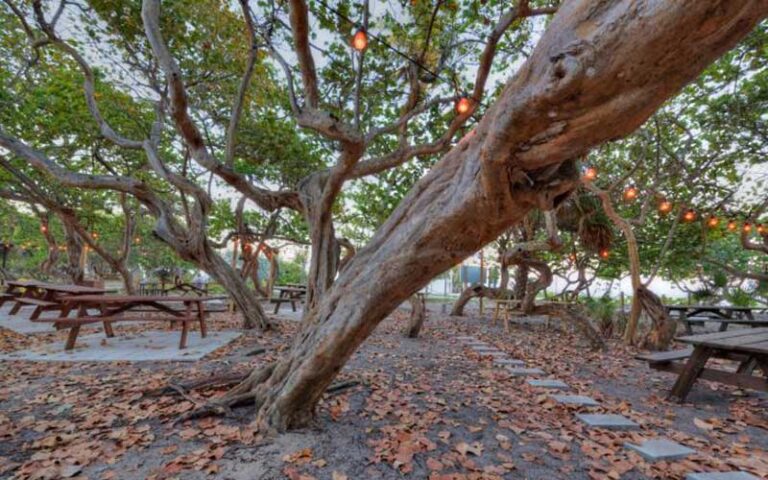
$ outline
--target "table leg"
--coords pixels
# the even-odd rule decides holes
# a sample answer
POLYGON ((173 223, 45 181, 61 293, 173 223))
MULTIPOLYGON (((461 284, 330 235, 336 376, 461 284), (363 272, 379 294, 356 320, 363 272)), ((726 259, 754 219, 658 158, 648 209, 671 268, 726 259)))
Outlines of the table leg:
POLYGON ((723 332, 726 331, 729 325, 729 322, 725 321, 724 321, 722 322, 721 322, 718 330, 719 332, 723 332))
MULTIPOLYGON (((107 338, 114 338, 114 333, 113 328, 111 322, 106 320, 102 322, 104 329, 107 338)), ((100 304, 99 310, 102 317, 107 316, 106 311, 106 307, 104 304, 100 304)))
POLYGON ((697 345, 694 349, 693 353, 686 363, 684 368, 678 378, 669 395, 670 399, 675 400, 681 403, 684 401, 693 385, 701 373, 713 352, 710 348, 697 345))
POLYGON ((687 314, 688 313, 683 310, 680 311, 679 319, 683 322, 685 329, 687 335, 692 335, 693 333, 692 327, 690 323, 687 319, 687 314))
POLYGON ((67 340, 65 346, 65 350, 71 350, 74 348, 77 337, 80 329, 80 325, 75 325, 70 328, 67 340))
POLYGON ((205 307, 204 302, 198 302, 197 314, 201 333, 201 337, 204 338, 207 336, 207 328, 205 322, 205 307))
POLYGON ((741 373, 751 375, 754 370, 757 366, 757 359, 753 357, 750 357, 740 363, 737 369, 737 373, 741 373))
POLYGON ((767 380, 768 378, 768 356, 761 356, 755 358, 756 362, 756 367, 763 371, 763 375, 767 380))
POLYGON ((292 311, 295 312, 297 311, 296 304, 296 298, 292 296, 290 304, 291 302, 292 311))
POLYGON ((188 321, 182 321, 182 329, 180 342, 179 347, 179 349, 185 349, 186 347, 188 333, 189 323, 188 321))

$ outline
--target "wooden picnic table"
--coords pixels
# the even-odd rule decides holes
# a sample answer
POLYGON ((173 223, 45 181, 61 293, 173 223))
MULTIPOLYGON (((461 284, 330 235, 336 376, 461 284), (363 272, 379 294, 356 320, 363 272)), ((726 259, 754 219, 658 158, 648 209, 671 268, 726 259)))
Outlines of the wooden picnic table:
POLYGON ((274 314, 277 314, 282 303, 290 303, 293 311, 297 312, 296 303, 302 301, 307 292, 307 288, 304 286, 298 286, 294 285, 281 285, 273 287, 278 291, 278 296, 270 298, 270 302, 275 304, 274 314))
POLYGON ((207 336, 205 302, 222 299, 222 296, 179 296, 157 295, 153 296, 143 295, 77 295, 63 297, 64 307, 59 318, 40 320, 52 322, 57 329, 69 328, 69 333, 64 350, 70 350, 74 347, 81 326, 96 323, 102 323, 107 337, 114 337, 112 323, 128 321, 160 321, 169 322, 172 328, 177 321, 182 324, 181 336, 179 346, 180 350, 186 347, 190 322, 198 322, 203 339, 207 336), (154 315, 128 316, 124 314, 132 311, 150 312, 154 315), (77 318, 67 318, 72 309, 77 311, 77 318), (182 309, 173 308, 172 303, 183 305, 182 309), (95 314, 88 312, 96 310, 95 314))
POLYGON ((16 303, 8 314, 15 315, 25 305, 35 306, 35 309, 31 315, 30 320, 37 320, 44 311, 61 310, 62 306, 61 296, 104 294, 106 289, 101 288, 67 284, 55 284, 33 281, 25 281, 23 282, 14 282, 15 286, 24 288, 24 293, 17 296, 12 299, 16 303))
POLYGON ((768 391, 768 328, 754 328, 679 337, 677 341, 691 345, 691 349, 637 356, 649 361, 651 368, 678 373, 678 378, 669 395, 672 400, 684 401, 697 378, 758 390, 768 391), (719 358, 739 361, 739 366, 735 372, 705 367, 711 358, 719 358), (754 369, 761 369, 763 378, 753 375, 754 369), (685 363, 676 362, 676 360, 688 359, 685 363))
POLYGON ((7 301, 13 301, 17 298, 21 297, 26 293, 28 289, 35 288, 43 282, 34 281, 34 280, 29 281, 11 280, 6 281, 7 288, 0 296, 0 307, 7 301))
POLYGON ((756 319, 753 312, 760 309, 749 307, 727 306, 709 305, 665 305, 668 314, 675 312, 679 313, 677 319, 684 324, 686 334, 693 335, 692 326, 693 323, 699 324, 707 321, 720 322, 719 332, 727 331, 729 324, 741 324, 756 327, 764 326, 768 325, 768 321, 761 319, 756 319))

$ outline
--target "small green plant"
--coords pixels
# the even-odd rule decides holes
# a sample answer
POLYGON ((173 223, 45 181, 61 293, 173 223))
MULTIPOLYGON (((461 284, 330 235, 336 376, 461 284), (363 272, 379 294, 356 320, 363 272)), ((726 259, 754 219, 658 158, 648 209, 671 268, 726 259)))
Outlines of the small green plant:
POLYGON ((752 305, 752 294, 741 289, 731 289, 726 296, 726 298, 732 305, 740 307, 746 307, 752 305))
POLYGON ((585 305, 590 314, 590 316, 596 320, 602 333, 607 336, 612 335, 614 328, 614 319, 617 308, 616 303, 610 297, 604 296, 602 297, 585 299, 585 305))

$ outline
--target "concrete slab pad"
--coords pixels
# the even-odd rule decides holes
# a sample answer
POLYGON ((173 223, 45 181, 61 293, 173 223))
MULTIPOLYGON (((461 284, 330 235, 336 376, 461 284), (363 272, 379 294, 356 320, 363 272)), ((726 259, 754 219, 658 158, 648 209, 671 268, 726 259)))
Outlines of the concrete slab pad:
POLYGON ((635 451, 648 461, 673 460, 684 458, 696 451, 676 442, 662 438, 649 440, 637 445, 629 443, 625 443, 625 447, 635 451))
POLYGON ((615 414, 576 414, 576 417, 590 427, 612 429, 623 430, 637 428, 638 424, 627 418, 621 415, 615 414))
POLYGON ((494 358, 493 363, 500 366, 506 366, 521 367, 525 365, 524 361, 518 359, 504 358, 494 358))
POLYGON ((685 478, 687 480, 758 480, 760 478, 745 472, 737 471, 739 472, 722 472, 700 473, 688 473, 685 478))
POLYGON ((568 384, 560 380, 552 379, 530 379, 526 381, 530 385, 536 387, 555 389, 567 389, 571 387, 568 384))
POLYGON ((531 376, 544 375, 545 373, 544 371, 538 368, 511 367, 507 369, 509 373, 513 376, 531 376))
POLYGON ((588 396, 576 395, 551 395, 551 397, 559 403, 564 404, 572 405, 591 406, 596 406, 600 403, 588 396))
POLYGON ((0 355, 0 360, 97 362, 106 361, 189 361, 198 360, 242 335, 240 332, 229 331, 223 332, 209 332, 207 338, 201 338, 198 331, 189 332, 187 348, 180 350, 178 346, 180 335, 180 331, 148 331, 132 334, 122 334, 118 330, 115 337, 107 338, 102 334, 85 335, 78 338, 75 349, 65 352, 63 340, 37 347, 31 350, 22 350, 0 355))

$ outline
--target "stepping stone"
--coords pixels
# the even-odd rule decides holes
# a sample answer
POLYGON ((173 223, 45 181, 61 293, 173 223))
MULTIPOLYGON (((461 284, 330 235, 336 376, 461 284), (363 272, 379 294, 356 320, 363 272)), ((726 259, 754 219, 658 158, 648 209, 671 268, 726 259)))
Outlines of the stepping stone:
POLYGON ((738 471, 740 472, 725 472, 703 473, 688 473, 685 478, 687 480, 759 480, 759 478, 748 473, 738 471))
POLYGON ((489 345, 470 345, 470 348, 476 351, 498 351, 500 350, 496 347, 489 345))
POLYGON ((570 388, 568 384, 560 380, 552 379, 530 379, 526 381, 530 386, 538 387, 556 389, 566 389, 570 388))
POLYGON ((590 427, 613 429, 628 429, 637 428, 638 426, 635 422, 621 415, 613 414, 576 414, 576 417, 585 423, 590 427))
POLYGON ((559 403, 572 405, 589 406, 595 406, 600 403, 588 396, 576 395, 551 395, 551 397, 559 403))
POLYGON ((525 365, 524 361, 518 359, 502 358, 494 358, 493 362, 495 365, 506 366, 510 366, 521 367, 525 365))
POLYGON ((538 368, 532 368, 514 367, 507 369, 509 373, 513 376, 525 376, 544 375, 545 373, 544 371, 538 368))
POLYGON ((508 355, 504 352, 496 350, 495 350, 493 351, 484 351, 476 352, 479 354, 485 356, 491 356, 496 358, 494 359, 500 359, 500 357, 505 357, 508 355))
POLYGON ((639 445, 629 443, 625 443, 625 447, 635 451, 648 461, 673 460, 684 458, 696 451, 673 441, 663 439, 656 439, 648 440, 639 445))

